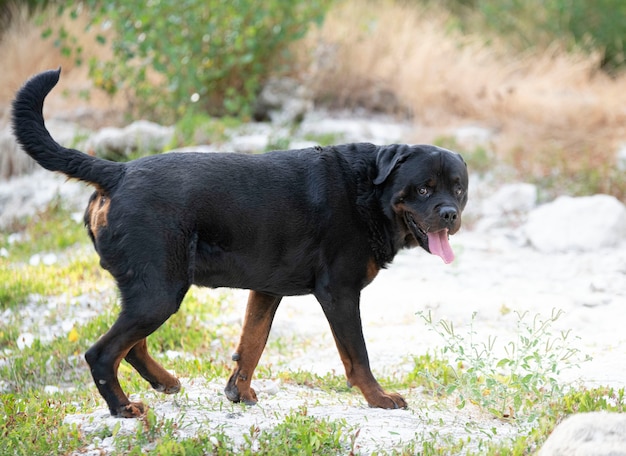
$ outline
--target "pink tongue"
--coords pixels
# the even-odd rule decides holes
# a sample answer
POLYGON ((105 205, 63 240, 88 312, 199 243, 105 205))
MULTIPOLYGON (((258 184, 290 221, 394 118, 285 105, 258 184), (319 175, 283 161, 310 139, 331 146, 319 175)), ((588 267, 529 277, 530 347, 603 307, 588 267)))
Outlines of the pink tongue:
POLYGON ((449 264, 454 260, 454 253, 448 241, 448 230, 442 230, 435 233, 427 233, 430 253, 438 256, 443 259, 444 263, 449 264))

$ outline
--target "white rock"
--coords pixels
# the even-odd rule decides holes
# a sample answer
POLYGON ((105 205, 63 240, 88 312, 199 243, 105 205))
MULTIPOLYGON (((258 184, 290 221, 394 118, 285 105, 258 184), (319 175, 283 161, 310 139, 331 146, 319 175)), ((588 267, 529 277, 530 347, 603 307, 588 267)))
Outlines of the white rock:
POLYGON ((230 143, 233 151, 241 153, 259 153, 265 151, 269 143, 269 136, 262 133, 254 134, 244 135, 233 138, 230 143))
POLYGON ((219 151, 217 146, 205 144, 199 144, 201 145, 186 146, 173 149, 167 152, 179 152, 183 153, 188 152, 192 152, 211 153, 219 151))
POLYGON ((76 123, 59 119, 52 118, 46 120, 46 127, 55 141, 66 147, 76 148, 82 150, 86 138, 87 138, 94 132, 76 123))
POLYGON ((292 149, 297 149, 295 150, 302 149, 311 148, 319 145, 320 144, 314 141, 300 140, 294 140, 289 143, 289 148, 292 149))
POLYGON ((57 386, 51 385, 46 385, 44 388, 44 392, 47 394, 54 394, 59 392, 60 390, 61 389, 57 386))
POLYGON ((529 241, 534 247, 543 252, 587 251, 591 251, 604 247, 613 247, 626 240, 626 207, 614 197, 607 195, 596 195, 585 197, 576 197, 562 196, 552 202, 539 207, 530 213, 524 231, 529 241))
POLYGON ((500 188, 494 193, 486 198, 482 204, 482 213, 486 216, 500 216, 517 215, 527 213, 535 207, 537 200, 537 186, 526 183, 507 184, 500 188))
POLYGON ((264 86, 256 101, 254 109, 254 116, 256 120, 270 120, 275 123, 284 124, 296 122, 302 119, 306 113, 313 109, 312 95, 306 87, 297 80, 290 78, 270 78, 264 86))
POLYGON ((495 133, 490 129, 478 126, 470 126, 461 127, 454 130, 453 134, 455 141, 462 145, 466 148, 471 147, 488 146, 492 141, 495 133))
POLYGON ((144 120, 134 122, 124 128, 116 128, 110 127, 101 129, 90 137, 87 141, 85 147, 87 152, 94 152, 99 155, 111 158, 122 157, 135 150, 142 150, 156 152, 161 152, 171 140, 174 133, 174 128, 164 126, 144 120))
POLYGON ((329 136, 337 136, 333 143, 352 142, 370 142, 376 144, 386 144, 404 142, 413 134, 414 128, 410 123, 402 124, 383 117, 377 117, 370 119, 365 119, 349 117, 335 117, 321 111, 317 111, 307 115, 300 127, 299 134, 304 137, 329 136))
MULTIPOLYGON (((14 220, 31 215, 44 208, 56 197, 60 197, 69 208, 83 208, 89 196, 93 189, 87 185, 77 181, 68 180, 65 176, 39 168, 31 174, 15 177, 6 181, 0 181, 0 228, 4 228, 10 225, 14 220)), ((15 242, 23 240, 15 238, 15 242)))
POLYGON ((592 413, 584 413, 570 416, 557 426, 538 453, 539 456, 626 456, 626 414, 602 412, 594 412, 592 413))
POLYGON ((527 241, 523 234, 519 234, 519 230, 511 230, 524 224, 528 217, 528 213, 536 206, 537 198, 537 189, 535 185, 524 183, 516 183, 503 186, 496 190, 490 195, 483 196, 482 201, 478 206, 477 215, 478 220, 474 228, 478 231, 485 232, 505 231, 507 237, 511 239, 514 237, 517 244, 522 245, 526 245, 527 241))
POLYGON ((270 380, 252 380, 252 386, 257 393, 264 393, 271 396, 276 395, 280 391, 280 387, 278 383, 274 381, 270 380))

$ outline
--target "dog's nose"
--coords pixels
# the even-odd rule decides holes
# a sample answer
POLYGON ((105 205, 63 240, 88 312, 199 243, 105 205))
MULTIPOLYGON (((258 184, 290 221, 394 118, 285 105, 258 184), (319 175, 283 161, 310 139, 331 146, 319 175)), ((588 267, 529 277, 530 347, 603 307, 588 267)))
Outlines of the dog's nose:
POLYGON ((458 213, 457 209, 451 206, 442 206, 439 210, 439 214, 441 218, 446 224, 451 225, 455 223, 458 217, 458 213))

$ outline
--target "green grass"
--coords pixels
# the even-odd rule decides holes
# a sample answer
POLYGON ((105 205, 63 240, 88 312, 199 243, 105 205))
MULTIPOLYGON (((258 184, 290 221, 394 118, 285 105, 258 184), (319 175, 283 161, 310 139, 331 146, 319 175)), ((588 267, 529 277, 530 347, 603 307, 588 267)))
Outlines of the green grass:
POLYGON ((249 455, 255 454, 266 455, 335 455, 349 453, 350 434, 354 432, 345 420, 333 421, 328 419, 309 416, 306 407, 302 407, 284 417, 283 421, 271 430, 260 431, 256 428, 252 428, 249 435, 245 437, 246 443, 240 454, 249 455))
POLYGON ((88 237, 82 221, 82 213, 74 214, 58 195, 51 202, 45 209, 40 211, 33 216, 20 221, 16 221, 4 232, 0 231, 0 248, 5 248, 8 253, 8 259, 12 262, 27 261, 32 255, 44 252, 59 252, 77 244, 84 244, 88 242, 88 237))
POLYGON ((47 265, 41 264, 32 265, 25 263, 13 263, 8 259, 0 258, 0 309, 15 308, 28 302, 30 296, 36 300, 36 296, 48 296, 68 293, 75 296, 96 290, 104 283, 111 282, 107 273, 98 267, 98 260, 95 253, 86 254, 79 251, 75 256, 70 252, 71 257, 58 264, 47 265))
POLYGON ((27 302, 32 295, 56 295, 67 292, 75 296, 98 288, 110 276, 98 266, 98 258, 89 245, 88 237, 81 218, 76 216, 59 198, 54 198, 47 208, 28 218, 14 223, 9 229, 0 233, 0 248, 6 249, 7 255, 0 258, 0 309, 14 308, 27 302), (55 260, 53 264, 47 265, 36 257, 46 253, 54 255, 55 260))
POLYGON ((24 394, 0 394, 0 439, 3 454, 12 455, 22 455, 26 456, 65 453, 85 447, 82 433, 75 427, 67 426, 62 422, 65 416, 76 412, 75 401, 90 402, 87 394, 68 393, 51 395, 38 392, 31 392, 24 394))

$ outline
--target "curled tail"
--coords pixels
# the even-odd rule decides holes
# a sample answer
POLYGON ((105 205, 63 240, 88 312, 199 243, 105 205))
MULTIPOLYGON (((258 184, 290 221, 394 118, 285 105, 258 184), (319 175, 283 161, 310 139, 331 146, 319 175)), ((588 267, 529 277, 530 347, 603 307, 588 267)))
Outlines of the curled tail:
POLYGON ((56 142, 51 136, 45 126, 42 110, 45 97, 58 82, 61 69, 53 70, 40 73, 29 79, 18 92, 13 102, 12 111, 12 124, 14 133, 19 143, 26 152, 43 167, 51 171, 58 171, 72 178, 78 179, 94 185, 104 192, 108 193, 114 189, 124 173, 125 164, 105 160, 88 155, 77 150, 65 148, 56 142))

